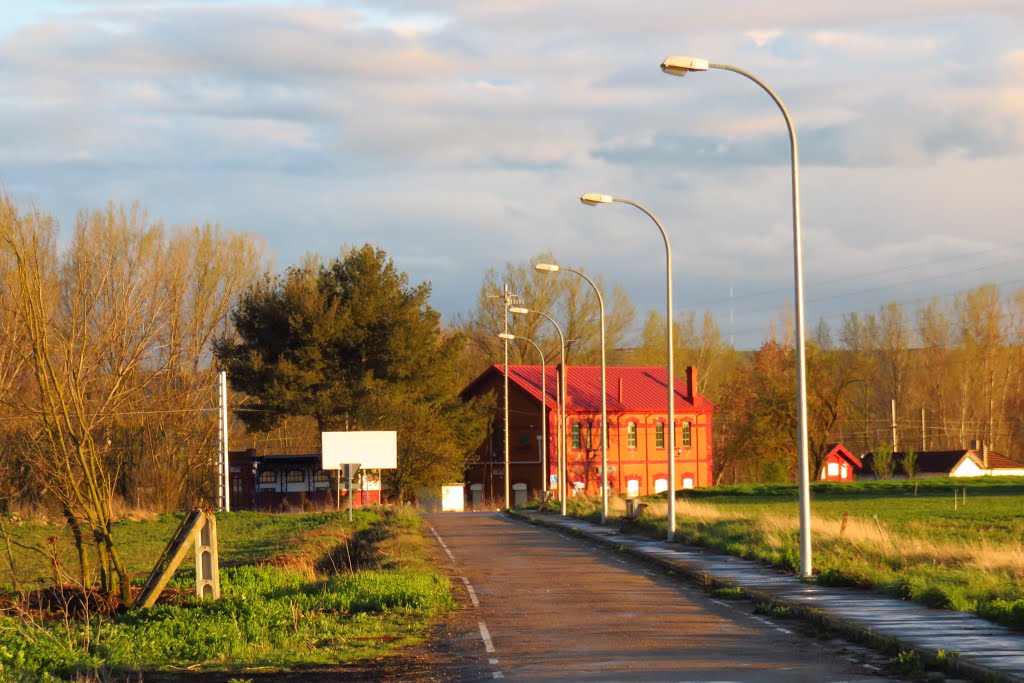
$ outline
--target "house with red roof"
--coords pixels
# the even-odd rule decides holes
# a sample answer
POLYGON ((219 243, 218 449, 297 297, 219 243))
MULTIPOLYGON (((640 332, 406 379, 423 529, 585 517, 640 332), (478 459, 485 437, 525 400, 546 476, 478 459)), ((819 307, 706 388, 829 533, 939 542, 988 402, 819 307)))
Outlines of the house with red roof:
POLYGON ((863 469, 863 464, 860 458, 849 451, 846 447, 839 443, 835 443, 826 445, 827 451, 818 474, 819 480, 824 481, 843 482, 856 480, 858 473, 863 469))
MULTIPOLYGON (((697 368, 690 366, 682 379, 676 376, 674 400, 675 482, 668 481, 667 424, 667 373, 664 367, 606 367, 608 492, 639 497, 668 490, 710 486, 712 482, 712 419, 716 406, 696 392, 697 368)), ((558 394, 561 366, 548 366, 542 383, 541 365, 509 365, 509 451, 510 486, 514 505, 539 496, 543 490, 557 490, 558 394), (546 439, 542 437, 542 427, 546 423, 546 439)), ((601 470, 601 381, 600 366, 569 366, 567 373, 566 427, 564 433, 570 494, 600 494, 601 470)), ((503 364, 491 365, 462 391, 465 397, 492 395, 495 403, 486 439, 477 449, 465 476, 473 505, 504 499, 504 427, 503 364)))

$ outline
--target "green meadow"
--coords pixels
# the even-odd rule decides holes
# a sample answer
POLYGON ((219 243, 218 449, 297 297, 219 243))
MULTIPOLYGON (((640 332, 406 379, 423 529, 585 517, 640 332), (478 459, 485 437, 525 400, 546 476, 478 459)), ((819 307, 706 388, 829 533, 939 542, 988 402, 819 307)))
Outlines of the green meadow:
MULTIPOLYGON (((98 680, 140 678, 143 672, 167 671, 260 673, 330 666, 384 656, 402 647, 421 642, 438 615, 453 606, 449 582, 430 568, 418 514, 381 508, 357 512, 353 524, 339 513, 264 515, 249 513, 218 514, 222 599, 202 602, 194 598, 194 572, 190 556, 169 586, 170 599, 146 610, 66 612, 32 609, 33 590, 52 585, 52 571, 42 553, 24 548, 39 541, 67 553, 65 538, 44 535, 57 529, 27 523, 14 527, 10 538, 22 552, 14 558, 17 577, 7 571, 7 599, 0 621, 0 680, 98 680), (21 593, 10 590, 16 577, 21 593)), ((180 514, 153 521, 122 522, 117 537, 140 583, 180 521, 180 514)))
MULTIPOLYGON (((864 482, 846 484, 820 483, 811 484, 812 542, 815 579, 820 584, 863 587, 931 606, 974 613, 999 623, 1024 630, 1024 551, 1021 544, 1024 531, 1024 478, 989 478, 864 482)), ((677 504, 677 537, 685 542, 764 562, 794 572, 799 566, 797 485, 739 485, 681 492, 677 504)), ((664 535, 667 506, 663 494, 646 500, 652 505, 638 529, 655 537, 664 535)), ((572 514, 599 520, 600 502, 595 499, 573 499, 572 514)), ((625 509, 622 500, 614 500, 613 515, 625 509)))

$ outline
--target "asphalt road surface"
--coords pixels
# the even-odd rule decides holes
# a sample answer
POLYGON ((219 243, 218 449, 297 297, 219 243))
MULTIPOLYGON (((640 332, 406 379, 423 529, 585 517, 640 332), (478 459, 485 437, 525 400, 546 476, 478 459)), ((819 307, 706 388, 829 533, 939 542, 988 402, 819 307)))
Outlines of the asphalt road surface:
POLYGON ((495 513, 427 514, 429 529, 442 547, 449 572, 465 599, 460 622, 448 635, 448 646, 459 649, 463 668, 452 677, 468 680, 579 681, 689 681, 820 682, 893 680, 879 669, 885 661, 842 642, 799 635, 800 624, 789 620, 773 621, 753 612, 748 605, 714 599, 703 589, 687 584, 646 563, 586 544, 582 541, 495 513))

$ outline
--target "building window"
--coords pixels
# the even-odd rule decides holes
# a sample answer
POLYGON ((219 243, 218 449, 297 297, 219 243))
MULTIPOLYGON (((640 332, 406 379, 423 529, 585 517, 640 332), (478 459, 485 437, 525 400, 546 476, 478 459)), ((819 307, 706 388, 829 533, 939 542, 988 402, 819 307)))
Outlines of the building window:
POLYGON ((845 463, 841 465, 841 479, 847 479, 848 477, 848 467, 845 463))
POLYGON ((260 474, 259 479, 259 483, 264 484, 272 484, 277 483, 277 472, 273 470, 263 470, 260 474))
POLYGON ((628 424, 628 448, 637 448, 637 422, 630 421, 628 424))
POLYGON ((654 487, 655 493, 659 493, 664 492, 668 490, 668 480, 664 478, 659 478, 654 480, 654 487))
POLYGON ((627 495, 631 497, 635 497, 639 496, 639 481, 635 479, 627 480, 627 495))
POLYGON ((306 478, 306 473, 302 470, 293 470, 288 470, 286 477, 286 481, 290 483, 296 483, 305 482, 306 478))
POLYGON ((682 446, 688 448, 691 446, 691 423, 688 421, 684 421, 682 424, 682 446))
POLYGON ((240 477, 231 477, 231 495, 233 498, 242 496, 243 488, 242 481, 240 477))
POLYGON ((694 480, 692 476, 684 475, 682 481, 682 485, 683 489, 694 489, 694 480))
POLYGON ((329 477, 328 472, 322 470, 318 470, 314 475, 314 482, 329 482, 329 477))
POLYGON ((581 425, 577 422, 573 422, 571 428, 571 447, 574 449, 580 449, 581 445, 581 425))
POLYGON ((664 423, 659 421, 655 426, 656 446, 659 450, 665 447, 665 434, 664 423))
POLYGON ((827 473, 829 477, 834 477, 839 475, 839 464, 835 462, 828 462, 827 465, 827 473))

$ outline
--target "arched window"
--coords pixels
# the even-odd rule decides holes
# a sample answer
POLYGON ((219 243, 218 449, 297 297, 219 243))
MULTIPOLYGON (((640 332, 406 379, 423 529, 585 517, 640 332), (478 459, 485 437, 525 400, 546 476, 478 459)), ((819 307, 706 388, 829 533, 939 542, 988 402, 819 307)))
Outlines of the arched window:
POLYGON ((682 424, 682 447, 690 448, 691 444, 691 423, 688 421, 684 421, 682 424))
POLYGON ((665 447, 665 431, 664 422, 658 421, 655 426, 656 448, 661 449, 665 447))
POLYGON ((631 420, 628 424, 628 448, 637 448, 637 423, 631 420))

